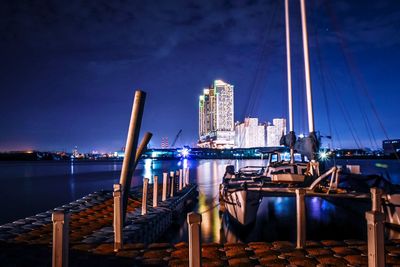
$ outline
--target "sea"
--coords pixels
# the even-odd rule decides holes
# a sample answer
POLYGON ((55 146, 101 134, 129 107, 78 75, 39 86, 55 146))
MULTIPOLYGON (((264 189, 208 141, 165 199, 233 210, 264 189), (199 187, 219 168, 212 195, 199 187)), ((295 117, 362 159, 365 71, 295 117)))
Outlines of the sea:
MULTIPOLYGON (((132 186, 142 185, 143 178, 150 178, 150 184, 155 174, 161 177, 162 173, 186 167, 190 168, 190 181, 198 185, 199 194, 197 203, 193 206, 193 210, 202 214, 201 234, 203 242, 239 242, 285 240, 294 241, 296 237, 296 214, 295 199, 291 197, 273 197, 263 198, 258 211, 256 223, 250 227, 244 228, 235 224, 226 213, 221 211, 218 198, 218 189, 227 165, 234 165, 236 169, 245 166, 265 166, 266 160, 192 160, 188 159, 176 160, 161 160, 145 159, 140 162, 134 174, 132 186)), ((112 190, 113 184, 119 182, 122 161, 6 161, 0 162, 0 180, 2 185, 0 189, 0 225, 46 211, 73 201, 95 191, 104 190, 112 190)), ((314 197, 306 197, 307 240, 338 239, 365 239, 367 232, 365 216, 365 208, 353 201, 347 203, 335 204, 325 199, 314 197)), ((400 161, 396 160, 344 159, 338 159, 335 164, 342 165, 360 165, 361 172, 365 174, 381 174, 394 183, 400 183, 400 161)), ((188 237, 186 220, 184 216, 162 237, 160 241, 172 242, 187 241, 188 237)))

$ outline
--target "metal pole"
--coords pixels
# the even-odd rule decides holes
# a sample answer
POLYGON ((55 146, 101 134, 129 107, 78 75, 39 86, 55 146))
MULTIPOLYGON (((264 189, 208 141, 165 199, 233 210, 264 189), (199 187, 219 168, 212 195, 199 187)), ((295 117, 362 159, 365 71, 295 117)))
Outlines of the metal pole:
POLYGON ((189 266, 192 267, 200 267, 201 265, 201 227, 202 217, 199 213, 192 212, 187 215, 188 230, 189 236, 189 266))
POLYGON ((141 214, 143 215, 147 214, 147 194, 148 188, 149 178, 144 178, 143 180, 143 184, 142 201, 142 210, 141 214))
POLYGON ((153 206, 155 209, 158 205, 158 176, 154 176, 153 179, 153 206))
POLYGON ((125 154, 121 171, 120 182, 122 186, 123 194, 123 215, 125 219, 125 217, 131 181, 134 171, 134 167, 136 159, 135 157, 137 153, 136 153, 139 135, 142 120, 146 94, 145 92, 139 90, 135 92, 135 94, 130 121, 130 122, 125 149, 125 154))
POLYGON ((300 0, 301 8, 302 33, 303 41, 304 64, 305 74, 306 89, 307 101, 307 107, 308 119, 309 131, 310 133, 314 132, 314 122, 313 109, 312 94, 312 90, 310 72, 309 54, 308 41, 307 25, 306 16, 306 11, 305 0, 300 0))
POLYGON ((123 231, 122 228, 123 224, 122 207, 122 189, 120 184, 114 184, 113 199, 114 197, 114 215, 113 219, 114 237, 114 251, 118 251, 122 249, 123 245, 123 240, 122 235, 123 231))
POLYGON ((53 228, 52 261, 52 267, 68 267, 69 238, 69 213, 62 211, 56 211, 52 213, 53 228))
POLYGON ((174 186, 175 188, 174 173, 175 175, 174 171, 171 171, 170 174, 170 197, 174 197, 174 186))
MULTIPOLYGON (((290 30, 289 9, 289 4, 288 0, 285 0, 285 16, 286 40, 287 70, 288 92, 288 96, 289 118, 289 131, 292 132, 294 131, 293 116, 292 89, 291 66, 291 59, 290 38, 290 30)), ((290 163, 294 164, 294 149, 292 145, 291 144, 290 151, 290 163)))
POLYGON ((168 177, 168 173, 164 172, 163 175, 163 180, 162 195, 162 201, 165 201, 167 198, 167 193, 168 177))
POLYGON ((305 195, 306 191, 303 189, 296 189, 296 201, 297 221, 297 243, 296 247, 299 248, 303 248, 305 247, 306 239, 306 220, 305 199, 305 195))
POLYGON ((179 191, 181 191, 183 187, 182 183, 183 181, 182 173, 183 173, 182 169, 180 169, 179 172, 179 191))

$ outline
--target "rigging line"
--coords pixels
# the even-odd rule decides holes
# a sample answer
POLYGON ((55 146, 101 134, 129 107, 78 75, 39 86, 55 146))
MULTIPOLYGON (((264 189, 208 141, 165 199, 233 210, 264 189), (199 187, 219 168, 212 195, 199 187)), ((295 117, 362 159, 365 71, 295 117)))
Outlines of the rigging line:
MULTIPOLYGON (((352 127, 354 124, 352 121, 351 117, 344 104, 341 100, 341 97, 340 97, 337 89, 338 87, 335 80, 330 76, 326 76, 330 79, 331 83, 335 85, 333 88, 337 95, 335 95, 337 99, 338 103, 340 103, 340 107, 344 116, 346 122, 355 142, 359 144, 355 144, 360 148, 360 145, 362 148, 362 143, 360 139, 358 137, 356 129, 352 127), (336 91, 335 89, 334 87, 336 87, 336 91)), ((324 65, 323 60, 321 60, 321 64, 324 65)), ((324 67, 323 67, 324 69, 326 68, 324 67)))
MULTIPOLYGON (((314 26, 315 43, 316 49, 316 58, 320 68, 317 68, 320 75, 319 77, 321 82, 321 86, 323 95, 325 110, 328 122, 329 133, 330 137, 330 143, 331 149, 333 149, 333 145, 332 126, 332 120, 330 114, 329 105, 325 84, 326 83, 325 79, 325 74, 324 74, 321 62, 322 62, 321 58, 321 52, 319 42, 318 26, 317 24, 315 28, 314 26)), ((317 9, 315 8, 313 13, 315 17, 314 11, 315 12, 317 12, 317 9)))
POLYGON ((341 100, 340 96, 339 95, 339 91, 336 89, 338 88, 336 83, 334 79, 332 77, 328 76, 332 85, 333 91, 335 92, 335 96, 341 110, 344 118, 352 136, 354 141, 355 141, 356 145, 360 150, 362 146, 362 144, 358 137, 354 128, 353 127, 354 123, 352 122, 351 117, 344 104, 341 100))
POLYGON ((345 73, 347 76, 350 82, 351 87, 353 90, 355 94, 357 106, 359 110, 364 123, 364 125, 366 129, 367 135, 369 139, 371 147, 375 146, 374 145, 374 141, 373 143, 374 140, 376 145, 376 140, 372 139, 373 133, 372 128, 369 122, 368 117, 366 113, 361 104, 362 100, 357 89, 353 76, 349 74, 351 72, 350 67, 344 55, 342 50, 340 51, 345 61, 345 66, 347 70, 345 73))
MULTIPOLYGON (((256 88, 255 84, 258 76, 260 72, 260 69, 262 65, 262 59, 266 49, 268 40, 268 31, 264 31, 264 35, 260 52, 259 60, 256 68, 256 72, 254 77, 249 88, 250 90, 247 103, 244 112, 246 113, 241 117, 244 117, 250 115, 249 113, 250 109, 250 106, 252 106, 254 92, 256 88)), ((270 15, 270 19, 262 29, 266 29, 265 28, 269 29, 272 23, 273 19, 273 15, 271 17, 270 15)), ((277 8, 275 4, 275 8, 272 10, 272 14, 273 14, 275 13, 277 8)))
MULTIPOLYGON (((252 113, 256 112, 255 111, 254 109, 259 106, 258 105, 261 97, 260 96, 261 91, 260 89, 260 85, 263 75, 263 73, 267 73, 266 71, 269 66, 269 61, 271 60, 270 53, 273 47, 273 46, 268 43, 265 47, 264 54, 262 55, 260 72, 258 74, 256 78, 255 87, 256 88, 255 93, 256 95, 255 99, 254 104, 251 108, 252 113)), ((278 3, 275 7, 274 12, 272 16, 272 20, 267 32, 267 36, 271 36, 272 29, 273 29, 277 19, 276 18, 277 11, 279 3, 278 1, 278 3)))
MULTIPOLYGON (((356 134, 356 133, 352 126, 353 124, 350 116, 341 99, 339 95, 339 91, 336 89, 338 88, 336 83, 334 79, 329 75, 330 71, 327 71, 326 76, 327 80, 328 81, 331 87, 337 102, 339 103, 339 107, 343 115, 343 117, 353 138, 354 142, 355 142, 357 147, 360 148, 362 145, 356 134)), ((321 58, 322 59, 321 63, 324 69, 328 69, 328 68, 323 66, 325 66, 323 59, 321 58)))
MULTIPOLYGON (((372 98, 366 85, 362 75, 358 68, 356 68, 356 66, 355 62, 353 58, 348 51, 348 47, 347 44, 344 39, 339 28, 339 25, 336 16, 333 11, 328 0, 328 4, 327 7, 329 8, 329 12, 333 20, 336 34, 338 37, 346 59, 352 68, 350 69, 357 78, 363 90, 365 95, 366 95, 370 106, 386 138, 387 139, 389 140, 389 136, 387 132, 372 100, 372 98)), ((395 154, 398 160, 400 160, 400 159, 396 152, 395 154)))
MULTIPOLYGON (((300 115, 298 119, 298 123, 300 131, 300 134, 306 132, 307 126, 306 127, 307 122, 305 112, 306 106, 306 102, 305 98, 306 92, 304 74, 304 64, 302 64, 304 56, 301 49, 297 49, 295 52, 295 56, 299 59, 296 63, 297 63, 296 67, 297 71, 297 80, 298 78, 296 89, 297 87, 298 110, 298 114, 300 115)), ((294 36, 297 44, 302 44, 301 27, 301 20, 295 20, 295 27, 299 30, 300 34, 294 36)))

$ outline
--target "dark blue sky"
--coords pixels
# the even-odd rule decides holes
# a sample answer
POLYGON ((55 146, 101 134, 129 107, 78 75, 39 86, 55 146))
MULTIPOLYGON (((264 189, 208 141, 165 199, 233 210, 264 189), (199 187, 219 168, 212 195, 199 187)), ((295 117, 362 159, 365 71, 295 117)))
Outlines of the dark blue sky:
MULTIPOLYGON (((159 147, 162 136, 168 136, 171 142, 179 129, 184 129, 178 144, 192 144, 197 140, 198 117, 198 94, 215 79, 221 79, 235 85, 235 120, 243 120, 244 116, 257 116, 263 121, 287 115, 286 90, 286 70, 283 1, 190 1, 186 0, 168 1, 49 1, 8 0, 0 2, 0 150, 32 149, 47 150, 72 149, 76 144, 82 152, 91 150, 114 151, 124 146, 134 92, 139 87, 148 93, 142 130, 155 133, 151 145, 159 147)), ((400 94, 400 2, 396 0, 379 1, 373 0, 345 1, 311 0, 307 3, 316 129, 325 135, 334 135, 334 146, 351 147, 380 147, 383 138, 400 138, 400 121, 397 117, 400 94)), ((295 98, 295 125, 297 134, 307 130, 306 122, 300 19, 298 1, 291 1, 293 71, 295 98)))

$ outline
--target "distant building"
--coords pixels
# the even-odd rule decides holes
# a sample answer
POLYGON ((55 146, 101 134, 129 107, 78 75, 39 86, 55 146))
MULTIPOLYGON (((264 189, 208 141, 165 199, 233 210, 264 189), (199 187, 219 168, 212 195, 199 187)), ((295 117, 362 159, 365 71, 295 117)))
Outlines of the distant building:
POLYGON ((243 148, 264 147, 265 145, 265 125, 260 125, 258 119, 259 118, 245 118, 244 123, 237 123, 235 126, 235 147, 239 148, 243 148))
POLYGON ((394 139, 392 140, 383 140, 382 144, 385 156, 386 155, 394 154, 396 153, 400 153, 400 139, 394 139))
POLYGON ((161 142, 161 147, 162 149, 166 149, 170 147, 169 146, 168 137, 162 137, 161 142))
POLYGON ((275 118, 277 119, 273 119, 273 122, 268 124, 266 128, 267 136, 267 147, 273 147, 280 146, 280 140, 282 136, 286 134, 286 119, 280 118, 275 118))
POLYGON ((215 80, 213 84, 208 88, 204 89, 202 94, 199 99, 199 140, 198 145, 199 147, 218 148, 230 148, 234 146, 234 97, 233 92, 234 86, 219 80, 215 80))

